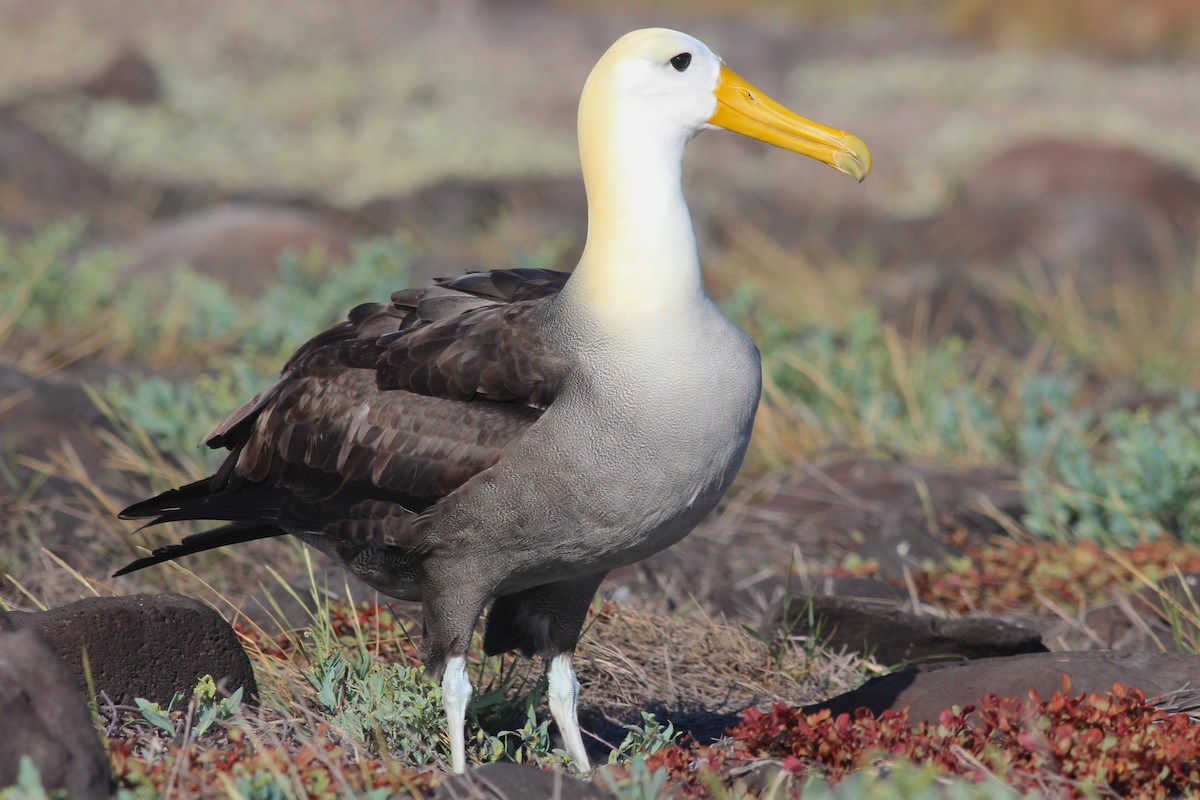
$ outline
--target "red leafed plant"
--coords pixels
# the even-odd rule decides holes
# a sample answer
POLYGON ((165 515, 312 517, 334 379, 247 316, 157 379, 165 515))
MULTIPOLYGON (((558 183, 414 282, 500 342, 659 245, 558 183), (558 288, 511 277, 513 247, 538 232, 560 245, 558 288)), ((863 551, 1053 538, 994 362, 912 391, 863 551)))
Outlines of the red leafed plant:
POLYGON ((933 765, 946 773, 981 780, 990 772, 1019 789, 1040 789, 1056 797, 1076 798, 1097 790, 1123 797, 1156 799, 1200 793, 1200 724, 1186 715, 1166 712, 1148 704, 1143 691, 1116 685, 1110 693, 1069 695, 1070 683, 1064 678, 1064 689, 1043 700, 1034 690, 1025 698, 983 697, 978 706, 943 711, 937 723, 910 723, 907 712, 886 711, 878 718, 865 709, 834 717, 828 710, 810 714, 781 702, 768 711, 748 709, 741 724, 731 729, 732 747, 719 757, 715 747, 666 747, 651 760, 651 767, 667 766, 685 796, 706 797, 715 775, 702 767, 721 764, 725 774, 735 765, 769 758, 796 775, 818 770, 832 783, 885 757, 933 765))

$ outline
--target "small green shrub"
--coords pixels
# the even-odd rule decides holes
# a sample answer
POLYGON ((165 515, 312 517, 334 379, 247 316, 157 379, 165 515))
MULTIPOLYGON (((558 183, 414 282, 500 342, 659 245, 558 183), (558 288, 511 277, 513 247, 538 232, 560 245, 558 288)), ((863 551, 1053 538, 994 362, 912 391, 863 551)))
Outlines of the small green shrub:
POLYGON ((1159 410, 1115 411, 1098 420, 1089 413, 1073 414, 1066 410, 1069 382, 1044 378, 1027 387, 1020 441, 1023 485, 1029 507, 1023 523, 1036 534, 1072 540, 1082 538, 1106 544, 1130 544, 1170 535, 1192 544, 1200 543, 1200 395, 1193 391, 1182 392, 1175 403, 1159 410))
POLYGON ((641 724, 624 725, 627 735, 618 748, 610 753, 609 760, 610 765, 622 759, 646 759, 665 747, 676 743, 681 734, 675 730, 672 722, 661 723, 652 713, 641 711, 641 724))
POLYGON ((380 743, 386 751, 407 764, 419 766, 437 762, 441 748, 441 737, 431 732, 445 730, 440 689, 425 678, 424 671, 419 667, 374 662, 366 652, 332 652, 308 667, 308 677, 316 693, 316 700, 330 713, 329 720, 359 743, 380 743))
POLYGON ((0 235, 0 342, 10 338, 23 347, 36 346, 44 357, 65 361, 103 351, 114 357, 133 357, 176 366, 201 360, 197 367, 212 372, 204 361, 224 352, 235 352, 245 358, 264 358, 277 367, 282 356, 362 302, 387 300, 391 292, 407 285, 412 252, 394 241, 379 239, 358 244, 348 264, 330 266, 320 253, 285 255, 280 261, 278 279, 259 298, 237 295, 220 282, 181 264, 170 271, 165 281, 131 280, 121 274, 121 262, 111 250, 78 248, 82 225, 58 225, 26 239, 0 235))
POLYGON ((790 334, 781 324, 757 319, 769 398, 773 388, 782 402, 793 405, 806 424, 820 428, 823 441, 925 458, 997 460, 1010 448, 1011 435, 996 399, 962 366, 963 349, 960 341, 950 338, 921 349, 911 347, 883 325, 877 313, 865 310, 854 313, 845 330, 826 327, 790 334))
POLYGON ((32 760, 28 755, 22 755, 19 763, 16 783, 8 787, 0 787, 0 800, 66 800, 66 790, 56 790, 49 793, 44 787, 39 770, 32 760))
MULTIPOLYGON (((216 686, 211 674, 200 678, 191 695, 194 708, 188 709, 189 713, 194 712, 194 719, 190 724, 190 733, 196 737, 203 736, 217 719, 225 720, 240 713, 243 688, 240 687, 227 698, 217 698, 216 686)), ((182 692, 177 692, 164 710, 158 703, 135 697, 135 704, 143 721, 173 738, 180 735, 184 729, 181 725, 181 709, 185 708, 186 695, 182 692)))
POLYGON ((150 436, 157 447, 163 452, 198 453, 201 461, 212 468, 225 454, 210 451, 202 446, 203 438, 221 420, 274 380, 273 375, 257 371, 245 360, 233 359, 223 364, 219 373, 203 374, 177 383, 158 376, 110 379, 102 391, 103 398, 123 416, 126 423, 133 423, 150 436))

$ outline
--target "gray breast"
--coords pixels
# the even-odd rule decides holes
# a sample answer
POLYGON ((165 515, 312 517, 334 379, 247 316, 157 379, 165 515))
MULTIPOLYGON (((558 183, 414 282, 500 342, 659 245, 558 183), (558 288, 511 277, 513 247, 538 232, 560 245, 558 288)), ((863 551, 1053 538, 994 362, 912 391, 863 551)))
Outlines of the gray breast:
POLYGON ((570 376, 552 407, 492 469, 477 477, 439 526, 441 534, 493 566, 505 592, 572 575, 593 574, 631 563, 679 541, 715 506, 738 470, 749 439, 761 385, 758 353, 749 337, 713 309, 690 320, 663 324, 635 339, 614 340, 599 336, 565 337, 567 341, 592 348, 585 365, 570 376), (476 530, 479 519, 488 519, 491 531, 476 530))

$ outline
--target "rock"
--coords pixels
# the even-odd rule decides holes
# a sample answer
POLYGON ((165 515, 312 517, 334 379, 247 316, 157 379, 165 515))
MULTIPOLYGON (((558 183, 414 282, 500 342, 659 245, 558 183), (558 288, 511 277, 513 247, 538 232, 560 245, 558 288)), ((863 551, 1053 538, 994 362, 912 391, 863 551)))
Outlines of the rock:
POLYGON ((964 269, 961 264, 923 265, 914 269, 899 268, 888 276, 881 276, 879 287, 873 294, 880 308, 883 320, 905 336, 936 340, 946 336, 954 336, 966 342, 981 341, 1001 347, 1011 353, 1026 353, 1035 339, 1025 319, 1026 311, 1008 286, 1003 285, 1007 277, 989 271, 964 269))
POLYGON ((881 602, 897 607, 909 599, 908 594, 896 586, 883 580, 854 576, 824 576, 816 580, 815 593, 835 598, 843 598, 881 602))
POLYGON ((120 52, 95 76, 79 87, 83 93, 97 99, 114 100, 136 106, 151 105, 161 101, 161 83, 154 67, 139 51, 127 49, 120 52))
POLYGON ((49 642, 34 629, 10 631, 0 618, 0 716, 4 735, 0 739, 0 790, 15 783, 22 757, 27 755, 38 769, 44 788, 50 791, 61 790, 73 800, 101 799, 110 797, 111 776, 106 752, 93 725, 84 695, 80 692, 76 678, 58 656, 49 642))
POLYGON ((886 603, 818 595, 793 596, 787 604, 777 607, 770 630, 783 631, 790 636, 816 636, 821 643, 835 651, 848 650, 859 652, 882 664, 891 665, 921 660, 976 659, 1016 654, 1046 652, 1039 633, 995 619, 983 618, 942 619, 909 613, 886 603))
POLYGON ((782 485, 773 496, 749 509, 746 522, 770 529, 769 535, 790 542, 814 543, 811 549, 818 557, 856 552, 864 557, 878 560, 883 576, 902 577, 905 568, 917 568, 924 559, 941 559, 958 551, 929 530, 931 512, 940 527, 957 528, 978 540, 1003 530, 991 515, 994 509, 1014 518, 1025 513, 1015 470, 1003 468, 958 469, 852 457, 814 466, 802 479, 782 485))
POLYGON ((0 107, 0 173, 3 177, 5 197, 0 205, 0 230, 26 235, 39 231, 52 222, 63 222, 82 216, 103 226, 108 217, 104 205, 114 182, 105 171, 62 147, 26 123, 8 108, 0 107))
POLYGON ((325 259, 332 263, 349 258, 350 242, 348 234, 328 217, 314 212, 254 203, 227 203, 159 223, 125 244, 130 257, 124 273, 131 277, 165 279, 173 266, 185 264, 203 274, 223 282, 236 292, 257 293, 276 279, 279 258, 287 252, 305 253, 315 248, 322 250, 325 259))
POLYGON ((586 198, 580 179, 555 177, 535 178, 487 179, 452 177, 419 188, 409 194, 374 199, 351 212, 356 224, 371 232, 390 235, 400 228, 431 237, 459 236, 489 228, 505 213, 518 213, 540 220, 553 229, 571 231, 582 240, 587 213, 586 198))
POLYGON ((1084 614, 1082 625, 1071 619, 1062 620, 1044 632, 1047 638, 1077 649, 1145 650, 1168 651, 1179 650, 1181 643, 1177 639, 1171 620, 1178 618, 1180 608, 1187 609, 1194 607, 1194 598, 1200 596, 1200 574, 1186 573, 1178 576, 1172 575, 1162 580, 1156 589, 1144 588, 1127 595, 1117 595, 1112 600, 1088 608, 1084 614))
POLYGON ((347 213, 346 222, 357 234, 393 236, 401 230, 423 255, 410 266, 411 280, 418 284, 440 277, 454 277, 466 271, 513 266, 505 255, 497 262, 497 254, 521 252, 540 254, 539 260, 552 259, 552 263, 538 264, 564 270, 573 269, 582 250, 587 212, 582 182, 578 177, 478 178, 452 177, 424 186, 404 195, 377 198, 347 213))
POLYGON ((252 666, 233 629, 214 609, 194 599, 175 594, 88 598, 45 612, 11 612, 10 619, 20 629, 40 631, 46 637, 86 690, 81 653, 86 649, 96 694, 104 693, 114 703, 127 706, 139 697, 166 705, 177 691, 190 692, 199 678, 209 673, 226 693, 243 687, 246 699, 258 694, 252 666))
POLYGON ((804 576, 803 564, 837 564, 849 554, 877 560, 882 578, 903 578, 905 570, 919 569, 925 559, 938 560, 961 553, 955 543, 984 544, 990 536, 1003 534, 1005 517, 1019 517, 1025 512, 1016 470, 1004 468, 969 469, 911 464, 865 458, 843 458, 805 467, 752 501, 731 503, 722 514, 707 520, 680 543, 637 564, 612 571, 607 582, 620 593, 653 595, 657 600, 679 598, 679 604, 701 602, 713 613, 735 616, 756 627, 782 598, 795 592, 825 591, 804 576))
MULTIPOLYGON (((923 559, 940 559, 961 553, 955 542, 984 543, 990 536, 1004 534, 1003 517, 1020 517, 1025 511, 1015 470, 998 468, 960 469, 859 458, 845 458, 804 467, 803 473, 784 480, 762 499, 729 505, 724 513, 705 522, 680 543, 637 564, 613 570, 606 584, 621 594, 664 597, 680 605, 701 601, 712 613, 734 615, 757 627, 781 598, 799 591, 821 591, 804 574, 803 564, 837 564, 849 554, 877 561, 883 578, 903 578, 906 570, 920 569, 923 559)), ((895 595, 876 587, 872 594, 895 595)))
POLYGON ((943 709, 975 703, 989 693, 1004 697, 1024 696, 1033 688, 1044 698, 1063 687, 1062 675, 1069 675, 1073 696, 1085 692, 1106 693, 1118 682, 1129 688, 1141 688, 1149 698, 1162 695, 1161 707, 1182 711, 1200 708, 1200 656, 1150 652, 1087 651, 1026 654, 964 662, 925 664, 869 680, 857 689, 804 709, 809 713, 827 708, 835 714, 850 713, 861 707, 878 714, 885 710, 909 707, 910 720, 934 722, 943 709))
MULTIPOLYGON (((1171 166, 1131 148, 1043 138, 1018 145, 979 167, 965 182, 963 195, 952 210, 930 228, 928 248, 939 262, 960 266, 965 263, 1008 264, 1034 259, 1054 271, 1077 270, 1081 278, 1108 281, 1114 268, 1146 269, 1144 265, 1163 263, 1164 244, 1178 249, 1180 256, 1195 250, 1195 236, 1200 225, 1200 182, 1171 166)), ((1187 264, 1186 258, 1169 260, 1187 264)))
POLYGON ((597 782, 587 783, 558 769, 546 770, 509 762, 495 762, 472 768, 462 775, 455 775, 446 779, 439 787, 433 800, 566 800, 612 800, 613 796, 597 782))
MULTIPOLYGON (((0 395, 6 407, 0 413, 0 440, 14 451, 36 459, 45 459, 51 451, 68 440, 89 474, 99 473, 104 452, 96 439, 87 435, 88 431, 100 429, 105 423, 103 416, 80 386, 31 376, 13 367, 0 365, 0 395)), ((18 464, 17 469, 23 472, 25 468, 18 464)))

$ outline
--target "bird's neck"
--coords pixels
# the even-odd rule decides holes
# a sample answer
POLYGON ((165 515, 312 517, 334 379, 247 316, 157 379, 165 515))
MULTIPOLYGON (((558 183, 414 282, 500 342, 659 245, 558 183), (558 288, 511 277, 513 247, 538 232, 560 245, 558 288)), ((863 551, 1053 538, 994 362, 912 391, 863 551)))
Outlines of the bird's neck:
POLYGON ((655 133, 620 113, 598 114, 581 107, 579 140, 588 204, 588 234, 583 254, 566 291, 568 301, 580 302, 596 317, 636 324, 641 318, 670 314, 705 299, 694 232, 682 189, 682 157, 686 140, 677 134, 655 133))

